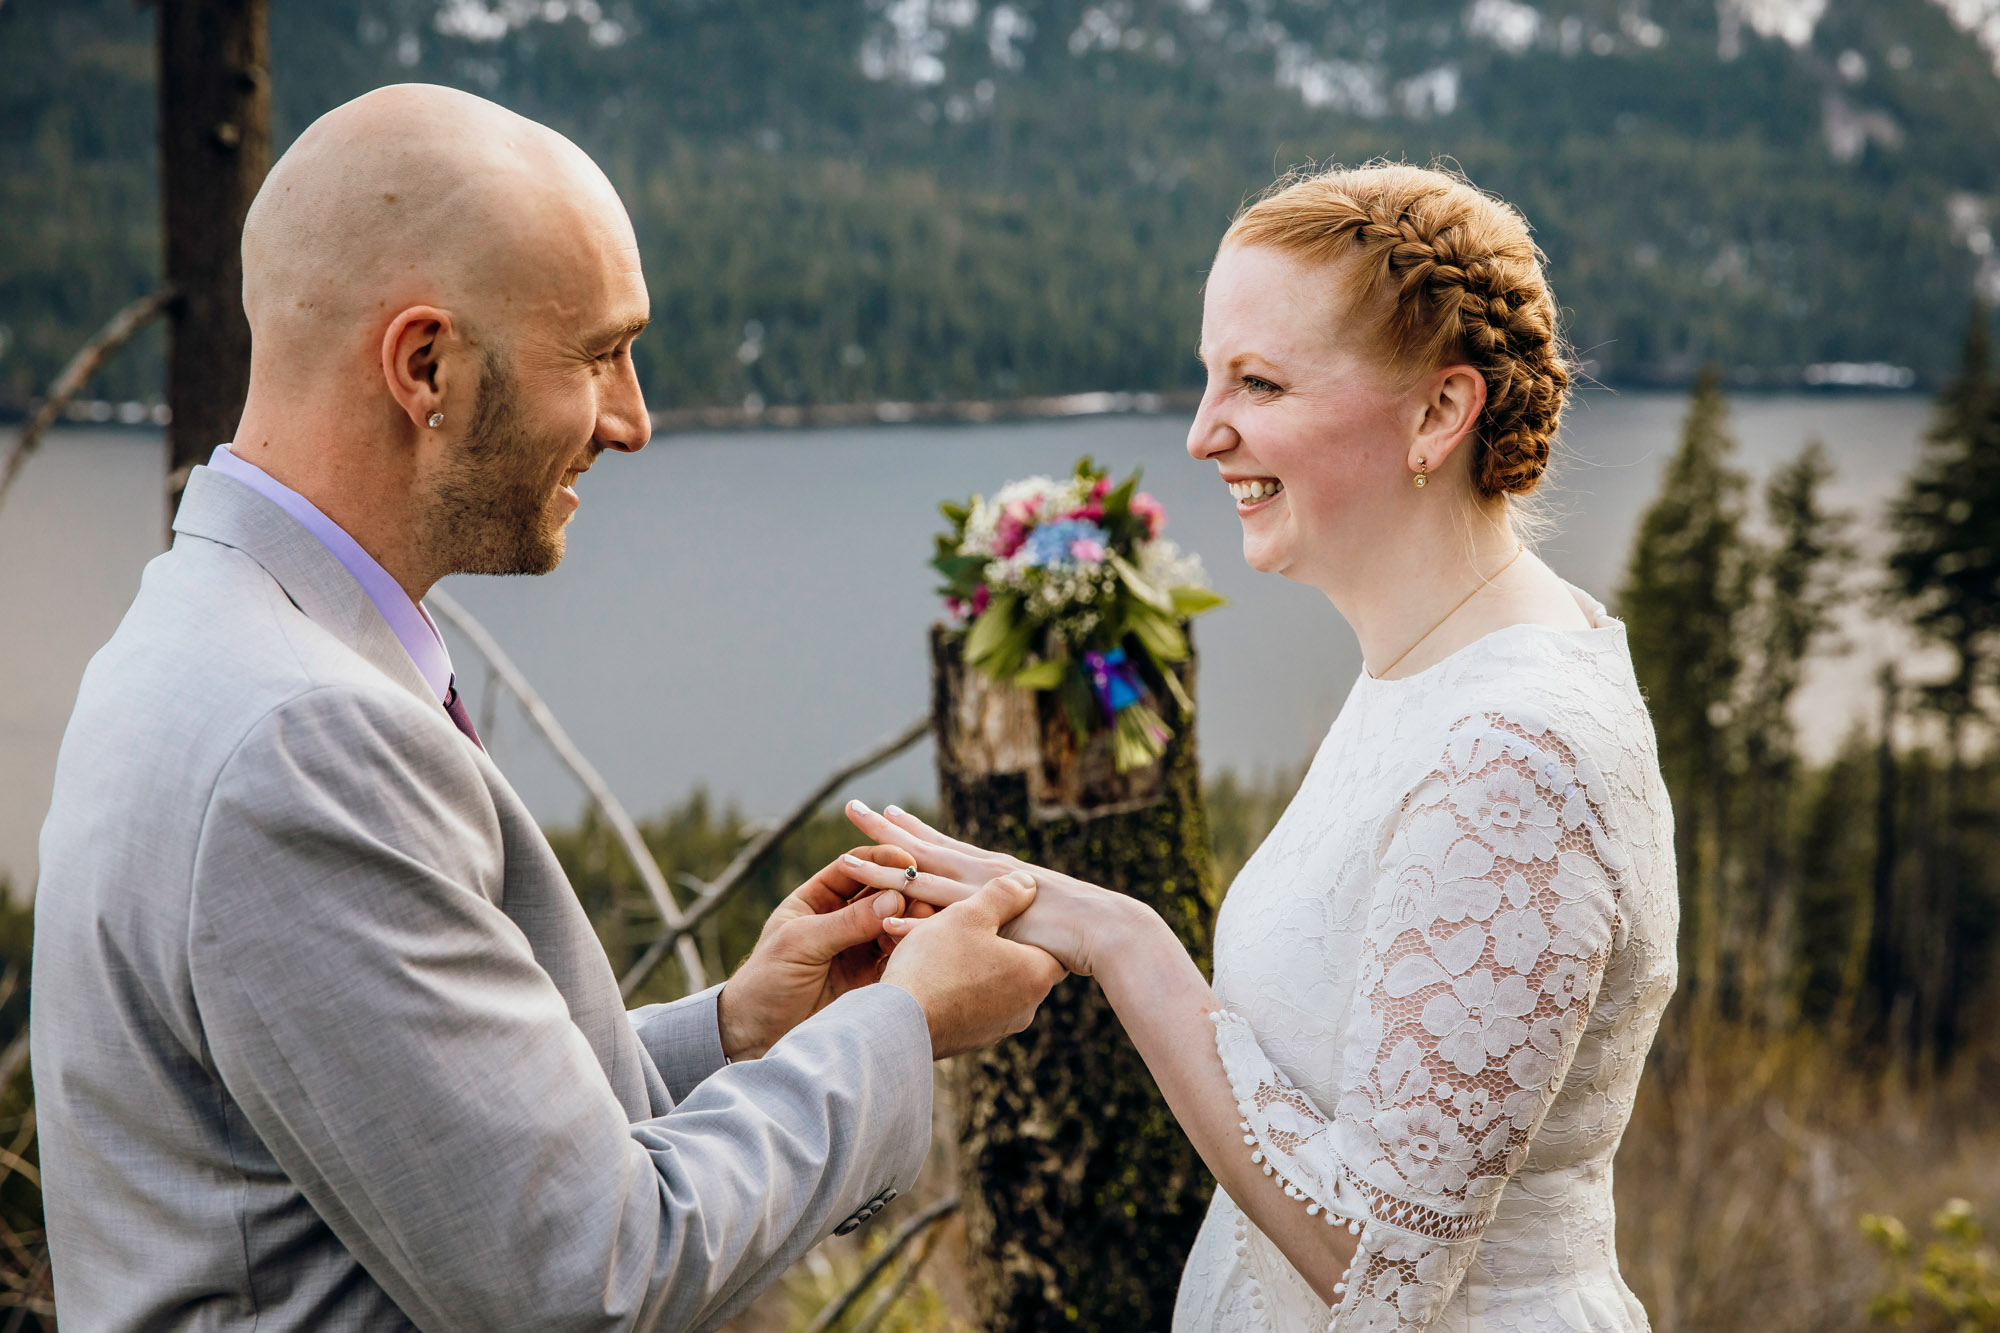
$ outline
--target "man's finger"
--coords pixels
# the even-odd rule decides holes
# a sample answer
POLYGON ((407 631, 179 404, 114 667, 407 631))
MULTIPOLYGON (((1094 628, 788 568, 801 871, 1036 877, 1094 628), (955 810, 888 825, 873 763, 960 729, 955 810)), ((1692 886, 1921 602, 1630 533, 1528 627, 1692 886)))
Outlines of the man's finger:
POLYGON ((848 949, 877 940, 884 934, 884 921, 902 911, 905 900, 896 891, 884 891, 861 898, 834 912, 794 918, 783 926, 782 947, 785 956, 794 961, 816 965, 825 964, 848 949))
POLYGON ((1035 897, 1034 879, 1023 872, 1013 872, 990 881, 969 897, 948 909, 962 920, 969 919, 976 927, 996 932, 1028 907, 1035 897))

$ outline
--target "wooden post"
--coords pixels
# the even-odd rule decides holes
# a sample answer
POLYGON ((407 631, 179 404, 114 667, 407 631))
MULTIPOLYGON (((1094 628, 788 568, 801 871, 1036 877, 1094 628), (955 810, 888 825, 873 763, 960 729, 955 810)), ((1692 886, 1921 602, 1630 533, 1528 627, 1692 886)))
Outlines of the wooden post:
POLYGON ((167 395, 173 418, 169 427, 170 519, 187 469, 233 435, 241 415, 249 378, 250 333, 242 305, 241 231, 247 210, 270 166, 270 84, 268 74, 268 0, 157 0, 158 22, 160 164, 165 276, 177 294, 170 316, 167 395))
MULTIPOLYGON (((1056 988, 1027 1032, 954 1063, 960 1107, 960 1172, 971 1258, 970 1285, 985 1333, 1072 1330, 1124 1333, 1168 1328, 1182 1270, 1214 1186, 1094 981, 1073 977, 1056 988)), ((1107 736, 1078 751, 1056 707, 963 669, 957 635, 933 631, 934 711, 944 824, 953 834, 1139 897, 1161 912, 1207 971, 1213 934, 1212 877, 1192 720, 1183 718, 1161 764, 1121 777, 1112 767, 1107 736)), ((1193 661, 1181 676, 1192 691, 1193 661)))

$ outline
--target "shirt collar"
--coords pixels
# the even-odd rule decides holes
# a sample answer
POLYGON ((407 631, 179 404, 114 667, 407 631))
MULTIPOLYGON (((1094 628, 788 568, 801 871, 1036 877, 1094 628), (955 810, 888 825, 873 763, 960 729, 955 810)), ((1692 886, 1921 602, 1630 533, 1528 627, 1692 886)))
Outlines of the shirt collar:
POLYGON ((302 495, 281 483, 261 468, 235 455, 228 444, 218 445, 207 466, 247 486, 277 504, 319 540, 357 582, 397 638, 441 703, 445 701, 453 686, 453 667, 443 640, 427 612, 356 540, 302 495))

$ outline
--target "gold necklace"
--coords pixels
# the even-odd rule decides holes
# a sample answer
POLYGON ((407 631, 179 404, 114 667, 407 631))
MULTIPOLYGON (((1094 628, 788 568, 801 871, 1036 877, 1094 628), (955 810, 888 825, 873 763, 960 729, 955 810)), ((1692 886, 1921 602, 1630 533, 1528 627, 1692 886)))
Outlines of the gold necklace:
POLYGON ((1369 673, 1371 679, 1380 680, 1461 609, 1477 594, 1512 567, 1524 552, 1524 544, 1517 544, 1517 552, 1501 568, 1480 583, 1379 673, 1369 673))

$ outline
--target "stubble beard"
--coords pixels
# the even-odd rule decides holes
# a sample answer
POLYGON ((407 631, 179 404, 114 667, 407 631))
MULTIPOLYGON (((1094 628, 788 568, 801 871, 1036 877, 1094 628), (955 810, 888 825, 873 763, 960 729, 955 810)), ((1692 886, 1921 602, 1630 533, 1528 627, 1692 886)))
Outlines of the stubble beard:
POLYGON ((475 416, 460 446, 432 485, 425 527, 430 567, 446 573, 543 575, 555 570, 567 549, 563 515, 556 513, 555 496, 541 467, 549 452, 521 411, 518 387, 495 353, 488 352, 482 364, 475 416))

